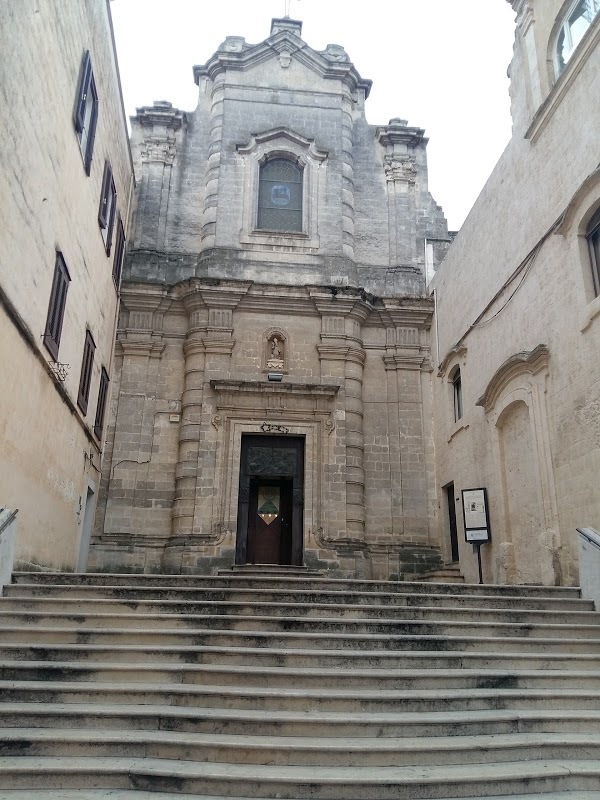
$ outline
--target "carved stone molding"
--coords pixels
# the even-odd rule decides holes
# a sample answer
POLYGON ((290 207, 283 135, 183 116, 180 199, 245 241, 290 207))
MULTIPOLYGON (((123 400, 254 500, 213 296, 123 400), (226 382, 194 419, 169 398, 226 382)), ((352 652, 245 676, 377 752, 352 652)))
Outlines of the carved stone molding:
POLYGON ((143 162, 148 163, 152 162, 161 163, 171 166, 176 156, 176 145, 174 139, 163 139, 156 137, 151 137, 144 140, 140 149, 140 153, 143 162))
POLYGON ((386 156, 384 159, 384 169, 387 181, 405 183, 415 185, 418 172, 416 160, 411 158, 400 158, 392 156, 386 156))
POLYGON ((511 380, 518 375, 528 373, 534 376, 548 367, 549 357, 548 347, 544 344, 540 344, 533 351, 516 353, 506 360, 493 375, 488 384, 482 396, 475 405, 483 407, 486 413, 492 411, 500 395, 511 380))
POLYGON ((467 353, 467 347, 462 344, 458 344, 449 350, 440 364, 437 373, 438 377, 444 377, 449 365, 458 359, 462 359, 467 353))

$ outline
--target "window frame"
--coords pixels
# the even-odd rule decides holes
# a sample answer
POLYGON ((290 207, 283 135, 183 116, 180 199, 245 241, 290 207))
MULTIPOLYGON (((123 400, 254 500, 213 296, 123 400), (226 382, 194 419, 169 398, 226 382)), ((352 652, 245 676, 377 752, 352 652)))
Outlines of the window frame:
POLYGON ((58 360, 58 355, 66 306, 66 302, 69 285, 71 280, 62 252, 56 251, 55 265, 45 328, 43 336, 43 343, 55 362, 58 360))
POLYGON ((304 206, 305 188, 305 166, 301 163, 297 157, 290 154, 272 153, 258 163, 258 189, 256 201, 255 220, 254 230, 261 233, 271 234, 279 236, 297 235, 301 235, 305 234, 305 210, 304 206), (297 171, 299 178, 298 182, 300 189, 300 209, 291 209, 299 213, 300 224, 298 228, 283 229, 265 227, 260 224, 261 208, 266 208, 261 206, 261 188, 266 181, 273 182, 268 178, 263 178, 263 171, 276 162, 285 162, 291 164, 297 171))
POLYGON ((122 270, 125 256, 126 240, 121 214, 118 214, 117 223, 116 227, 117 231, 115 241, 115 247, 112 273, 113 281, 118 292, 119 291, 122 274, 122 270))
POLYGON ((90 175, 98 116, 98 97, 92 65, 90 51, 86 50, 83 56, 80 70, 73 116, 73 122, 85 168, 86 175, 90 175), (86 126, 89 108, 89 120, 86 126))
POLYGON ((457 366, 450 375, 450 379, 452 386, 454 421, 456 423, 462 419, 464 415, 464 410, 462 386, 462 378, 460 366, 457 366))
POLYGON ((592 274, 595 296, 600 296, 600 206, 592 216, 586 228, 585 236, 590 264, 592 274))
POLYGON ((87 328, 85 337, 80 378, 77 400, 77 404, 84 416, 87 415, 88 406, 95 350, 96 346, 91 331, 87 328))
POLYGON ((108 397, 109 377, 107 371, 103 365, 101 371, 95 419, 93 428, 94 434, 99 441, 101 442, 104 425, 104 421, 108 397))
POLYGON ((581 0, 574 0, 568 6, 565 12, 562 14, 554 42, 554 62, 555 74, 556 80, 564 72, 584 37, 600 13, 600 0, 584 0, 588 3, 593 14, 592 18, 577 44, 573 45, 571 29, 569 22, 571 16, 576 9, 581 0), (563 59, 562 53, 559 53, 559 44, 562 35, 564 37, 564 41, 570 49, 567 58, 563 59))
POLYGON ((116 214, 117 196, 116 188, 114 183, 113 172, 109 161, 107 160, 105 164, 99 205, 98 218, 99 225, 107 256, 110 255, 111 249, 113 228, 116 214))

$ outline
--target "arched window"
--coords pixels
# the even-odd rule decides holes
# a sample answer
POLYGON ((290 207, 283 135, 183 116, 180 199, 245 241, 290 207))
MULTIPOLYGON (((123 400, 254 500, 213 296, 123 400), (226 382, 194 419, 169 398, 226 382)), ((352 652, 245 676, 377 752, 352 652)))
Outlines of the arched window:
POLYGON ((596 296, 600 295, 600 207, 590 221, 586 230, 586 239, 588 244, 595 291, 596 296))
POLYGON ((453 394, 453 401, 454 417, 455 423, 463 417, 463 406, 462 387, 461 372, 458 366, 451 375, 453 394))
POLYGON ((557 76, 563 71, 574 51, 600 10, 600 0, 576 0, 569 8, 560 27, 556 47, 556 68, 557 76))
POLYGON ((273 158, 260 165, 259 182, 258 211, 257 228, 263 230, 285 232, 302 232, 303 228, 302 210, 303 192, 303 169, 295 162, 286 158, 273 158))

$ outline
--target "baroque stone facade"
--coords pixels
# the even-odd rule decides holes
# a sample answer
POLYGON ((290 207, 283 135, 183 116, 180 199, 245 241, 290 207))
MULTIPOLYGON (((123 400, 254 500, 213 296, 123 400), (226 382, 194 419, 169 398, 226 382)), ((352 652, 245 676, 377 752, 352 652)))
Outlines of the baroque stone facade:
POLYGON ((425 132, 398 118, 378 127, 367 124, 364 107, 372 84, 361 77, 342 47, 333 44, 318 53, 302 40, 300 23, 287 18, 273 21, 270 37, 256 46, 229 36, 206 63, 193 69, 200 96, 195 112, 185 113, 162 101, 139 109, 131 124, 137 186, 117 342, 117 366, 90 569, 205 572, 260 554, 268 560, 330 569, 341 575, 381 578, 411 576, 440 563, 434 474, 430 337, 433 304, 426 294, 426 255, 433 268, 442 260, 450 240, 444 216, 428 192, 425 132), (275 529, 292 543, 278 552, 260 550, 275 529), (296 466, 285 471, 279 452, 293 452, 296 466), (259 461, 246 455, 264 450, 259 461))

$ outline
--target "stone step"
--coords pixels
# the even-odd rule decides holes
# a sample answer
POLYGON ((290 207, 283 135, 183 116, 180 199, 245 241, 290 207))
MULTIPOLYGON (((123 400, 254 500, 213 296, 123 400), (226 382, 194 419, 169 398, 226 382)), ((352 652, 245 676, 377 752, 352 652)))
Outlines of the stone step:
POLYGON ((399 711, 484 710, 490 707, 509 707, 514 710, 539 708, 571 710, 586 709, 600 710, 600 690, 562 688, 559 694, 555 689, 495 688, 393 690, 385 689, 320 689, 275 687, 161 684, 139 683, 32 681, 0 681, 0 695, 5 702, 60 703, 138 704, 177 705, 185 707, 297 711, 313 708, 329 711, 399 711))
POLYGON ((427 766, 483 763, 492 759, 496 762, 566 759, 577 759, 583 751, 587 760, 600 759, 600 734, 536 733, 415 738, 315 737, 259 736, 161 731, 116 730, 60 730, 33 728, 13 728, 0 731, 0 758, 21 756, 149 758, 206 762, 227 762, 237 764, 263 764, 287 766, 350 767, 427 766))
MULTIPOLYGON (((135 790, 105 789, 79 789, 71 790, 67 789, 49 790, 45 789, 35 790, 0 790, 0 800, 181 800, 182 795, 178 794, 159 792, 150 792, 135 790)), ((600 800, 600 791, 592 791, 567 790, 559 792, 545 792, 541 794, 535 793, 524 795, 497 796, 494 800, 600 800)), ((194 794, 194 800, 222 800, 213 796, 194 794)), ((477 797, 473 796, 470 800, 482 800, 481 796, 477 797)), ((237 797, 230 800, 248 800, 250 799, 237 797)), ((440 800, 451 800, 449 797, 440 800)))
POLYGON ((498 608, 517 611, 525 609, 594 611, 594 603, 574 595, 560 596, 544 598, 518 595, 515 586, 513 594, 476 596, 447 593, 436 593, 439 585, 430 583, 431 593, 356 591, 321 591, 248 588, 244 589, 227 587, 218 588, 185 586, 149 586, 62 584, 54 585, 18 583, 4 587, 3 601, 13 599, 33 600, 43 598, 50 602, 71 601, 119 602, 131 604, 146 602, 181 603, 212 601, 216 602, 227 601, 241 603, 260 601, 273 605, 285 603, 299 605, 336 605, 341 608, 350 605, 360 605, 369 608, 382 605, 394 606, 429 607, 434 606, 459 607, 498 608))
POLYGON ((21 614, 0 612, 0 636, 5 636, 7 641, 14 640, 15 631, 23 633, 17 640, 21 641, 28 631, 35 630, 42 637, 50 630, 69 630, 96 631, 100 633, 129 631, 133 635, 140 635, 151 630, 154 635, 186 635, 193 636, 210 631, 277 633, 330 633, 336 635, 386 635, 401 636, 408 635, 505 637, 553 639, 564 636, 571 639, 583 639, 600 643, 600 615, 590 616, 589 624, 566 623, 561 620, 539 622, 491 621, 470 620, 465 617, 459 621, 452 619, 406 619, 399 610, 393 619, 361 619, 329 617, 303 617, 263 615, 243 615, 239 616, 216 614, 205 615, 105 614, 82 614, 31 612, 21 614))
POLYGON ((369 605, 356 603, 337 606, 332 603, 290 603, 258 601, 234 602, 230 600, 109 600, 98 598, 3 597, 0 609, 0 621, 11 625, 14 621, 34 623, 42 616, 79 621, 84 615, 88 620, 92 617, 121 615, 135 622, 151 615, 154 624, 182 619, 182 625, 189 618, 195 616, 241 616, 300 617, 304 619, 319 619, 323 617, 345 619, 393 619, 441 621, 449 618, 453 621, 498 622, 524 624, 556 623, 563 625, 600 625, 600 613, 590 609, 578 611, 519 608, 486 608, 461 605, 455 607, 448 605, 369 605))
POLYGON ((36 703, 7 701, 0 704, 0 723, 3 728, 90 729, 178 731, 196 733, 266 736, 323 737, 362 737, 385 738, 497 735, 523 733, 578 733, 595 736, 600 729, 600 711, 587 708, 581 710, 541 709, 490 709, 466 711, 416 712, 341 712, 314 710, 290 711, 218 708, 214 707, 199 708, 171 705, 104 705, 92 703, 36 703))
POLYGON ((167 683, 235 686, 239 684, 249 686, 325 688, 331 687, 399 689, 470 688, 555 689, 568 688, 600 690, 600 672, 595 670, 565 670, 539 669, 535 670, 447 668, 429 669, 363 669, 298 668, 221 665, 196 665, 93 662, 30 662, 16 660, 0 662, 0 681, 66 681, 167 683))
POLYGON ((287 575, 248 575, 232 573, 225 575, 179 575, 115 573, 16 572, 12 576, 14 584, 57 586, 62 585, 89 586, 162 587, 177 586, 223 588, 228 587, 285 589, 289 591, 303 589, 319 592, 332 590, 420 594, 433 592, 444 594, 466 594, 482 596, 561 597, 579 598, 580 587, 564 587, 532 585, 488 584, 447 584, 439 583, 434 586, 427 582, 399 581, 380 581, 287 575))
MULTIPOLYGON (((0 627, 59 627, 75 623, 88 628, 142 628, 146 627, 183 629, 220 627, 232 630, 336 630, 352 632, 394 632, 408 628, 407 632, 418 632, 422 627, 432 632, 439 627, 445 632, 462 633, 477 632, 483 635, 501 635, 505 632, 518 636, 552 636, 566 631, 573 637, 600 638, 600 612, 585 612, 581 614, 522 611, 488 611, 481 613, 467 609, 398 609, 385 608, 384 614, 358 607, 353 613, 347 608, 322 607, 320 614, 308 606, 304 609, 290 606, 287 615, 284 608, 265 604, 258 609, 237 605, 232 608, 215 604, 202 613, 196 608, 193 613, 158 613, 153 608, 132 613, 123 602, 117 611, 105 611, 103 607, 93 606, 84 612, 79 612, 44 608, 42 604, 35 610, 2 610, 4 603, 0 608, 0 627)), ((55 606, 64 608, 64 604, 55 602, 55 606)))
MULTIPOLYGON (((393 633, 363 633, 339 632, 331 629, 322 631, 266 631, 259 626, 254 630, 228 630, 224 628, 172 629, 132 628, 37 627, 35 631, 35 644, 93 644, 117 645, 126 643, 155 646, 162 645, 192 647, 199 645, 217 647, 303 648, 373 650, 422 650, 433 651, 448 649, 470 652, 474 650, 492 652, 508 648, 530 652, 577 653, 600 654, 600 639, 567 637, 563 631, 552 636, 531 636, 531 629, 526 626, 518 637, 516 627, 511 636, 503 635, 504 629, 497 635, 491 635, 491 631, 482 631, 482 635, 477 635, 477 625, 473 623, 470 633, 446 633, 446 628, 437 626, 432 634, 408 632, 435 626, 427 625, 418 628, 416 624, 397 625, 393 633), (408 633, 397 633, 400 628, 408 633)), ((10 643, 31 644, 32 631, 18 627, 3 626, 0 630, 0 659, 3 646, 10 643)))
POLYGON ((460 571, 460 566, 457 564, 449 564, 438 569, 429 571, 424 573, 420 576, 423 581, 435 583, 465 583, 464 577, 460 571))
POLYGON ((0 660, 17 659, 29 661, 44 660, 51 662, 74 660, 87 661, 101 659, 107 663, 127 661, 133 663, 219 664, 223 663, 252 666, 327 667, 351 668, 357 666, 376 668, 414 668, 425 667, 452 668, 468 665, 473 668, 559 669, 578 670, 600 669, 600 654, 550 652, 543 646, 534 652, 510 649, 506 641, 504 647, 493 651, 475 650, 464 652, 459 649, 421 650, 394 650, 322 649, 253 646, 237 647, 156 645, 112 644, 0 643, 0 660))
POLYGON ((600 782, 600 763, 596 761, 563 759, 469 765, 447 765, 436 767, 294 767, 193 762, 146 758, 113 758, 23 757, 19 759, 0 759, 0 784, 5 788, 86 788, 90 786, 108 788, 125 788, 158 791, 177 789, 180 794, 211 793, 219 797, 283 798, 292 800, 302 796, 325 800, 396 800, 400 797, 410 800, 461 796, 511 794, 526 785, 530 792, 573 790, 596 790, 600 782))

